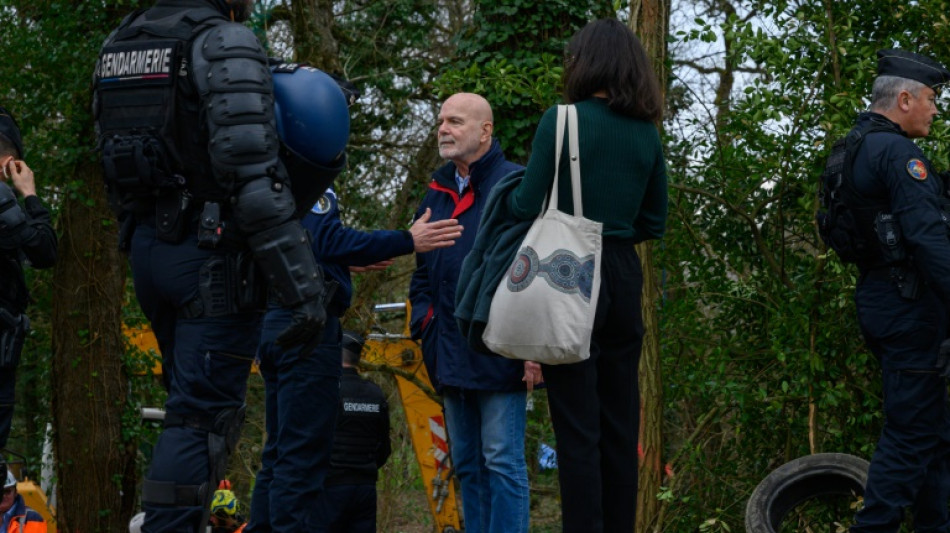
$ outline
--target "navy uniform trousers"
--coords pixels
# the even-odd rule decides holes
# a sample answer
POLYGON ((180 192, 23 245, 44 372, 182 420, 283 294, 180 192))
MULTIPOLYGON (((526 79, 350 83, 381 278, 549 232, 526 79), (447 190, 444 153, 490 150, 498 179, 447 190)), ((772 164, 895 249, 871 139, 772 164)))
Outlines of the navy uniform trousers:
POLYGON ((12 366, 0 368, 0 449, 5 448, 11 429, 15 400, 16 365, 10 365, 12 366))
POLYGON ((855 298, 861 329, 868 346, 880 362, 882 368, 884 407, 884 425, 870 465, 863 507, 857 514, 852 533, 897 533, 903 518, 904 508, 911 507, 916 533, 949 532, 948 501, 950 497, 950 412, 947 401, 947 381, 936 373, 934 369, 940 343, 947 337, 947 311, 932 290, 925 288, 921 297, 914 301, 901 298, 894 283, 882 275, 862 278, 856 289, 855 298))
POLYGON ((326 486, 323 498, 320 503, 324 519, 329 522, 328 533, 376 533, 377 511, 377 492, 375 483, 371 484, 343 484, 326 486))
POLYGON ((260 346, 260 370, 265 382, 265 424, 268 437, 262 453, 262 463, 253 492, 250 520, 244 531, 251 533, 317 532, 316 509, 330 463, 333 434, 336 423, 341 367, 341 331, 339 318, 329 312, 321 343, 313 353, 300 354, 299 348, 286 351, 276 346, 275 339, 288 325, 291 313, 284 309, 270 309, 265 317, 260 346))
MULTIPOLYGON (((204 420, 226 410, 244 406, 247 381, 259 338, 261 313, 245 313, 214 317, 182 318, 178 311, 198 295, 200 268, 207 262, 221 257, 227 252, 198 249, 195 236, 175 245, 158 240, 152 227, 141 225, 136 228, 132 244, 131 259, 136 295, 146 316, 150 320, 163 355, 163 369, 168 395, 165 405, 166 412, 204 420)), ((147 480, 173 482, 179 485, 200 485, 210 481, 209 432, 185 425, 165 428, 157 440, 147 480)), ((207 505, 183 507, 145 504, 146 521, 142 530, 146 533, 203 532, 206 524, 200 524, 207 505)), ((208 505, 215 486, 210 486, 207 495, 208 505)))

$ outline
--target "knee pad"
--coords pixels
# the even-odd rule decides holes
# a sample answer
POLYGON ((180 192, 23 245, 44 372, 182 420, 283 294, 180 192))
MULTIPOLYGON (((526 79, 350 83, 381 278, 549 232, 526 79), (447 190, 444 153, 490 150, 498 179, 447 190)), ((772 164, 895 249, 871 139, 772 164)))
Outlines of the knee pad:
POLYGON ((246 404, 240 407, 222 410, 214 418, 212 431, 208 433, 208 442, 209 464, 211 472, 211 482, 215 487, 220 480, 225 478, 229 459, 235 448, 240 438, 246 412, 246 404))
POLYGON ((216 415, 185 416, 170 412, 166 413, 164 427, 186 427, 206 433, 208 454, 209 478, 199 485, 183 485, 170 481, 159 481, 146 479, 143 484, 142 503, 161 506, 182 507, 201 506, 204 513, 203 524, 208 522, 210 511, 210 504, 214 489, 219 481, 225 477, 229 457, 239 441, 247 407, 243 406, 221 410, 216 415))
POLYGON ((207 508, 210 501, 211 493, 207 482, 197 485, 181 485, 171 481, 160 481, 145 479, 143 483, 142 494, 142 504, 171 507, 193 507, 198 506, 207 508))

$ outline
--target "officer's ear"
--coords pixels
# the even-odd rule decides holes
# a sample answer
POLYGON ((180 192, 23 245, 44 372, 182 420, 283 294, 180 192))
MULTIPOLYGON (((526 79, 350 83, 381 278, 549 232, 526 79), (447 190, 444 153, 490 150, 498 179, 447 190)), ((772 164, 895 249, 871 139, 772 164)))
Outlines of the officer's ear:
POLYGON ((10 178, 7 168, 10 162, 15 160, 14 156, 10 155, 5 156, 0 156, 0 173, 2 173, 3 178, 8 179, 10 178))
POLYGON ((901 90, 897 97, 897 104, 900 110, 907 112, 910 108, 910 103, 914 96, 909 91, 905 90, 901 90))

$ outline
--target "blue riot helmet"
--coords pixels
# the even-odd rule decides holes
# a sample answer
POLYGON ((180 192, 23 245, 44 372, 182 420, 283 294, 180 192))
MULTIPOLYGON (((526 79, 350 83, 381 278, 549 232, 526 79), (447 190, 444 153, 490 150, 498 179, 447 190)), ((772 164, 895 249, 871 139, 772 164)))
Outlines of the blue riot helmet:
POLYGON ((298 64, 284 63, 273 67, 273 77, 277 131, 281 141, 280 157, 288 172, 298 214, 306 213, 327 189, 346 164, 345 149, 349 136, 349 114, 347 97, 336 80, 319 69, 298 64))

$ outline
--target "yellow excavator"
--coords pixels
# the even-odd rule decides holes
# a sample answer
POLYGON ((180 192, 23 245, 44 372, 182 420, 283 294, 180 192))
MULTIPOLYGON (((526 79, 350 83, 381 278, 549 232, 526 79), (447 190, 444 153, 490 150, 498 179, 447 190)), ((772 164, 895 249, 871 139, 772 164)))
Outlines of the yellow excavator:
POLYGON ((363 353, 363 363, 370 368, 389 371, 394 375, 424 485, 431 514, 438 533, 456 533, 462 531, 462 520, 458 511, 459 507, 450 459, 446 427, 440 403, 434 396, 433 389, 422 360, 421 348, 418 343, 409 337, 409 314, 408 303, 375 305, 375 313, 394 312, 404 312, 405 318, 401 333, 376 332, 368 334, 363 353))

